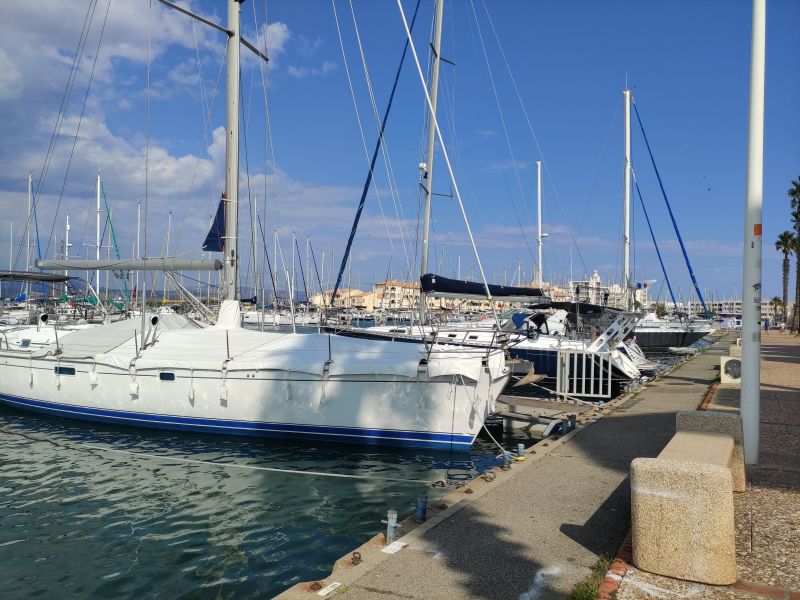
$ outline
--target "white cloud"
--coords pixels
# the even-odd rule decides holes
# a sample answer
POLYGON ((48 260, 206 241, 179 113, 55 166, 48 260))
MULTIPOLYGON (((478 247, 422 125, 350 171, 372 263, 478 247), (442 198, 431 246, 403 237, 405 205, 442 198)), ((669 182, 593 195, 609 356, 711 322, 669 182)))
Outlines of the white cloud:
POLYGON ((318 67, 305 67, 289 66, 287 72, 293 77, 300 79, 315 76, 325 76, 337 69, 337 64, 330 61, 325 61, 318 67))
POLYGON ((4 51, 0 49, 0 102, 17 99, 21 94, 23 87, 23 80, 19 70, 4 51))
POLYGON ((533 164, 534 163, 517 160, 509 160, 498 161, 485 166, 483 170, 487 172, 500 172, 510 170, 515 170, 519 171, 531 169, 533 164))

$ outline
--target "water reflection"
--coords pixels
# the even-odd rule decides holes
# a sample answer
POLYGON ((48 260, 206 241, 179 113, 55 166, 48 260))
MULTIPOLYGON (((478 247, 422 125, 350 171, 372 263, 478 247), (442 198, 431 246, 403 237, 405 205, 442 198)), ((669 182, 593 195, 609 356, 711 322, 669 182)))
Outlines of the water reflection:
POLYGON ((0 516, 4 525, 0 532, 0 569, 6 597, 23 598, 36 596, 70 598, 268 597, 297 582, 327 576, 334 560, 382 529, 380 522, 389 507, 404 515, 413 512, 418 493, 425 489, 431 499, 447 490, 409 483, 370 479, 348 479, 226 468, 226 464, 425 481, 472 476, 497 463, 495 446, 480 440, 470 454, 319 444, 315 445, 122 428, 49 418, 2 407, 0 413, 0 516), (105 448, 165 457, 176 457, 221 464, 197 464, 109 451, 105 448))

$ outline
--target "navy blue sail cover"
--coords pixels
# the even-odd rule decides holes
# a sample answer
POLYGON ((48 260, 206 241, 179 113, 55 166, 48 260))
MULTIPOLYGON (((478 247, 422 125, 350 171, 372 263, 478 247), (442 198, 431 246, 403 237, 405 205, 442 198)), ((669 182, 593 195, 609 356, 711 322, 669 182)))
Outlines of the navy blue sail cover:
POLYGON ((216 252, 224 252, 224 246, 225 214, 225 200, 223 196, 219 203, 217 211, 213 222, 202 247, 203 251, 216 252))
MULTIPOLYGON (((421 277, 421 284, 423 293, 439 296, 444 296, 468 298, 473 297, 486 298, 486 291, 484 283, 446 278, 435 274, 427 274, 421 277)), ((489 291, 493 298, 501 299, 518 298, 522 299, 541 298, 543 294, 541 288, 505 286, 493 284, 489 284, 489 291)))

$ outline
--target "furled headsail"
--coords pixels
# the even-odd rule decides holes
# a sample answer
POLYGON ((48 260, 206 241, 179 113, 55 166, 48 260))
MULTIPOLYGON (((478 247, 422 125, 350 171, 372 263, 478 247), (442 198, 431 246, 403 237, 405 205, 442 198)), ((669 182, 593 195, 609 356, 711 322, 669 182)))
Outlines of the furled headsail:
MULTIPOLYGON (((483 283, 446 278, 435 274, 426 274, 421 279, 422 292, 435 297, 441 297, 486 299, 486 288, 483 283)), ((540 288, 507 286, 492 284, 488 284, 489 291, 494 299, 509 302, 536 303, 549 300, 543 293, 540 288)))
POLYGON ((225 212, 225 196, 223 195, 219 203, 218 208, 210 229, 202 246, 202 250, 210 252, 224 252, 225 212))

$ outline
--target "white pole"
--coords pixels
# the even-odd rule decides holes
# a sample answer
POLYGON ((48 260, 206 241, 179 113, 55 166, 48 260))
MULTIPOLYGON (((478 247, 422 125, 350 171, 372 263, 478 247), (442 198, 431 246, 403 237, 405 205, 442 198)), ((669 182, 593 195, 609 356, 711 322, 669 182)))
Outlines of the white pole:
POLYGON ((293 303, 295 299, 296 285, 296 276, 295 265, 298 258, 295 251, 296 247, 296 235, 294 231, 292 233, 292 252, 291 279, 292 299, 293 303))
MULTIPOLYGON (((136 241, 135 244, 135 257, 139 259, 143 258, 140 251, 140 239, 141 217, 141 211, 142 207, 141 202, 138 202, 137 209, 136 241)), ((135 276, 135 288, 137 295, 141 293, 138 286, 139 282, 139 272, 137 269, 135 276)))
POLYGON ((537 234, 538 270, 538 275, 537 282, 540 289, 543 285, 542 240, 542 187, 541 170, 542 160, 536 161, 537 169, 537 222, 538 230, 537 234))
MULTIPOLYGON (((166 237, 165 255, 169 256, 170 249, 171 227, 173 212, 170 208, 168 215, 168 223, 166 237)), ((167 279, 164 273, 163 281, 162 300, 162 304, 166 302, 167 296, 167 292, 168 284, 167 279)))
POLYGON ((625 154, 624 175, 624 241, 623 300, 625 309, 630 311, 631 305, 630 288, 631 284, 630 259, 630 203, 631 181, 631 158, 630 154, 631 150, 630 137, 630 111, 631 93, 629 89, 624 90, 625 106, 625 111, 624 150, 625 154))
POLYGON ((274 270, 275 274, 274 304, 273 307, 273 326, 278 326, 278 303, 277 288, 279 281, 278 258, 278 248, 277 229, 273 229, 273 239, 274 251, 273 256, 275 268, 274 270))
MULTIPOLYGON (((30 234, 33 223, 32 218, 32 173, 29 171, 28 182, 28 216, 26 232, 26 272, 30 270, 30 255, 31 249, 30 238, 30 234)), ((26 282, 25 292, 26 304, 27 305, 29 301, 30 287, 30 282, 26 282)))
MULTIPOLYGON (((427 156, 424 173, 424 179, 425 199, 423 215, 423 225, 421 259, 421 276, 427 274, 428 268, 429 239, 432 197, 434 155, 436 140, 436 119, 435 115, 437 108, 439 74, 440 66, 440 55, 444 0, 436 0, 435 7, 435 22, 434 37, 432 46, 433 56, 430 84, 430 96, 427 156)), ((426 316, 427 308, 424 294, 420 294, 419 312, 421 325, 425 325, 427 321, 426 316)))
MULTIPOLYGON (((65 261, 69 259, 69 251, 70 245, 69 238, 70 228, 69 217, 69 213, 66 214, 65 229, 64 256, 65 261)), ((69 270, 65 270, 65 275, 69 274, 69 270)))
POLYGON ((311 275, 310 270, 310 249, 310 237, 307 233, 306 238, 306 257, 305 261, 306 265, 306 308, 308 313, 309 307, 310 297, 311 291, 313 288, 311 275))
POLYGON ((759 456, 760 403, 760 341, 762 246, 763 158, 765 78, 765 52, 766 0, 753 0, 752 39, 750 75, 749 123, 744 242, 742 298, 742 353, 741 412, 743 423, 745 462, 749 464, 757 464, 759 456))
MULTIPOLYGON (((96 245, 95 243, 96 251, 96 260, 100 260, 100 237, 101 203, 101 176, 98 170, 96 181, 96 245)), ((97 291, 99 295, 100 277, 100 272, 97 268, 95 283, 97 286, 97 291)))
POLYGON ((240 2, 236 0, 228 0, 228 27, 229 33, 227 50, 226 129, 226 174, 224 210, 225 216, 223 276, 224 280, 223 298, 228 299, 237 299, 238 263, 237 246, 238 224, 239 145, 239 81, 240 77, 239 64, 240 38, 240 2))

